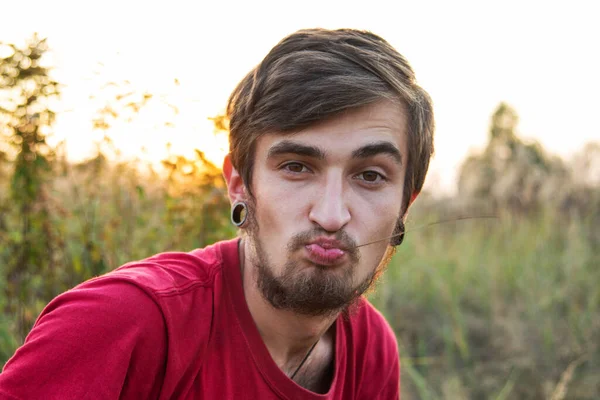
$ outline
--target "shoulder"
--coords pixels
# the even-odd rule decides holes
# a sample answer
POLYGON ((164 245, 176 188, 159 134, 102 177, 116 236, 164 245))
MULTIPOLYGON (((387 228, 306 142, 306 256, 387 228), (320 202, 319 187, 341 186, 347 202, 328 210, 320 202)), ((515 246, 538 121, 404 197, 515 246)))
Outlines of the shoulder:
MULTIPOLYGON (((168 298, 177 297, 182 298, 191 293, 197 288, 205 288, 213 285, 215 276, 221 269, 221 257, 220 247, 226 242, 220 242, 202 249, 198 249, 190 252, 166 252, 157 254, 142 260, 130 262, 108 273, 91 279, 60 295, 49 304, 44 314, 53 309, 66 303, 75 303, 82 307, 92 307, 96 305, 107 312, 115 308, 120 315, 134 309, 137 314, 137 321, 144 317, 145 311, 149 309, 148 304, 153 303, 160 309, 164 309, 169 302, 168 298)), ((178 305, 183 306, 180 299, 178 305)))
POLYGON ((369 398, 378 398, 382 391, 395 391, 399 386, 399 379, 400 371, 398 346, 395 333, 383 315, 363 297, 351 314, 346 323, 351 325, 350 329, 353 343, 353 352, 358 369, 356 378, 359 383, 359 391, 369 398))
POLYGON ((220 264, 216 245, 186 253, 182 252, 164 252, 142 260, 127 263, 113 271, 86 281, 66 292, 59 295, 48 304, 39 317, 36 325, 42 324, 51 315, 60 314, 63 320, 73 317, 80 321, 88 321, 96 325, 96 331, 107 318, 112 322, 108 325, 121 326, 117 323, 122 320, 124 328, 147 324, 156 325, 157 319, 162 320, 161 315, 165 314, 165 305, 169 303, 164 298, 183 296, 193 288, 210 285, 220 264))
MULTIPOLYGON (((166 337, 162 315, 153 300, 142 291, 127 282, 112 281, 108 282, 95 281, 75 288, 58 296, 47 305, 39 317, 24 343, 7 363, 0 377, 0 390, 16 394, 23 398, 38 398, 44 392, 50 398, 58 398, 59 392, 64 399, 82 398, 85 393, 96 391, 99 397, 113 398, 120 392, 122 384, 128 374, 128 367, 132 362, 140 372, 155 379, 160 373, 162 366, 160 362, 166 354, 166 337), (98 364, 112 365, 101 377, 97 376, 98 364), (29 385, 33 381, 38 381, 39 385, 29 385), (153 349, 153 353, 146 350, 153 349)), ((150 386, 139 389, 151 390, 150 386)))
POLYGON ((38 377, 46 381, 45 386, 38 388, 46 393, 63 393, 67 387, 70 394, 60 398, 82 398, 81 393, 101 389, 101 398, 116 398, 126 377, 146 393, 151 393, 165 366, 185 366, 201 358, 208 341, 211 325, 215 287, 215 277, 219 275, 224 248, 236 248, 224 242, 187 253, 170 252, 158 254, 147 259, 129 263, 107 274, 91 279, 56 297, 45 307, 23 345, 6 365, 0 377, 0 391, 29 394, 23 398, 34 398, 29 383, 38 377), (99 363, 111 365, 110 372, 97 379, 97 367, 99 363), (51 378, 57 370, 61 371, 60 378, 51 378), (193 341, 189 337, 190 330, 194 332, 193 341))
POLYGON ((232 247, 232 241, 224 241, 199 249, 188 252, 164 252, 145 259, 128 263, 101 277, 98 279, 115 279, 124 280, 141 287, 158 295, 165 294, 172 294, 185 291, 192 287, 211 285, 216 274, 221 271, 222 265, 223 253, 232 247))
POLYGON ((385 317, 366 299, 362 298, 352 318, 355 318, 354 329, 359 333, 364 346, 367 347, 377 355, 378 361, 384 361, 391 362, 398 358, 398 349, 396 335, 385 317))
POLYGON ((156 308, 162 317, 162 325, 166 327, 172 340, 194 323, 199 331, 208 332, 213 312, 214 300, 222 290, 222 279, 220 279, 223 261, 222 253, 233 246, 232 241, 218 243, 189 252, 167 252, 158 254, 143 260, 128 263, 107 274, 87 281, 72 290, 72 295, 83 292, 95 293, 95 295, 105 297, 105 308, 111 307, 119 313, 136 312, 136 323, 145 318, 150 308, 156 308), (152 307, 148 306, 149 301, 153 303, 152 307))

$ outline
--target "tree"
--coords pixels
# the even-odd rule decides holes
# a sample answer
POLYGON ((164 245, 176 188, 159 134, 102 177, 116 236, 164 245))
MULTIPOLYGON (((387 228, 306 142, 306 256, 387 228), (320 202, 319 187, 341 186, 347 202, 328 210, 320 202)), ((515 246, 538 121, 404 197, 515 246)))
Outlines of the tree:
POLYGON ((8 154, 13 166, 8 199, 10 203, 11 215, 5 220, 9 234, 7 238, 8 262, 4 269, 6 300, 5 308, 8 313, 16 316, 16 334, 23 339, 37 314, 36 297, 41 295, 44 299, 44 291, 51 291, 55 284, 54 235, 50 219, 49 201, 46 186, 52 171, 52 150, 45 141, 55 119, 52 103, 60 96, 60 85, 50 77, 50 68, 46 66, 44 56, 48 49, 46 40, 33 35, 23 47, 1 43, 0 66, 0 133, 9 144, 8 154))
POLYGON ((482 154, 470 156, 463 163, 460 169, 458 187, 461 198, 488 201, 494 208, 505 207, 513 211, 525 211, 551 200, 568 180, 568 171, 561 160, 555 157, 550 157, 538 143, 526 143, 517 136, 518 115, 507 103, 501 103, 492 115, 487 146, 482 154))

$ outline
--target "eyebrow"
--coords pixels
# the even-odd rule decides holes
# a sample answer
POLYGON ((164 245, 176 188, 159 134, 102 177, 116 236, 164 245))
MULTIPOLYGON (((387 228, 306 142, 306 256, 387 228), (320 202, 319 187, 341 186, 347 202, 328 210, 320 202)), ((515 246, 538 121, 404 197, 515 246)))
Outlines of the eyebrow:
POLYGON ((272 158, 280 155, 287 154, 295 154, 309 157, 321 160, 325 159, 325 155, 324 151, 319 148, 315 146, 307 145, 287 140, 285 140, 276 144, 269 149, 267 156, 267 158, 272 158))
POLYGON ((399 150, 390 142, 384 141, 380 141, 363 146, 357 149, 352 152, 352 158, 358 158, 363 159, 375 156, 381 154, 389 155, 395 160, 397 164, 402 165, 402 156, 399 150))
MULTIPOLYGON (((284 140, 271 147, 268 152, 267 158, 271 158, 285 154, 295 154, 314 158, 320 160, 324 160, 326 156, 325 152, 317 146, 308 145, 286 140, 284 140)), ((397 164, 402 165, 402 156, 399 150, 391 142, 381 141, 365 145, 353 151, 351 155, 354 158, 364 159, 378 155, 383 154, 391 156, 397 164)))

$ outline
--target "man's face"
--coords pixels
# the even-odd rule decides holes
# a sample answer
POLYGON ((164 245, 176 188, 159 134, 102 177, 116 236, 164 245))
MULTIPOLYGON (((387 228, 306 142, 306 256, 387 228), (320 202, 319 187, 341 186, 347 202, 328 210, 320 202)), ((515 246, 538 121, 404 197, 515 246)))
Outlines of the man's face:
POLYGON ((309 315, 320 315, 340 311, 359 296, 371 285, 376 270, 388 247, 389 239, 359 248, 355 246, 390 236, 400 215, 407 153, 406 134, 406 119, 401 107, 390 102, 382 102, 343 115, 293 134, 267 134, 257 141, 252 184, 252 189, 255 199, 250 202, 248 236, 252 248, 251 261, 256 266, 258 286, 266 299, 275 307, 309 315))

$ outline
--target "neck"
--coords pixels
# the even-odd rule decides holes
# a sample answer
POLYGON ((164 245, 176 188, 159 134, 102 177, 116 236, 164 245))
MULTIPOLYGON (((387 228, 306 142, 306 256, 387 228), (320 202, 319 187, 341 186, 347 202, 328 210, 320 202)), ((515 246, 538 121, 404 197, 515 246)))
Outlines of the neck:
POLYGON ((247 242, 243 239, 240 246, 240 260, 244 293, 248 307, 261 336, 274 361, 284 370, 293 369, 305 356, 312 346, 316 343, 315 349, 332 343, 332 326, 339 314, 323 316, 306 316, 291 311, 278 309, 272 306, 261 294, 254 279, 255 269, 248 256, 247 242))

